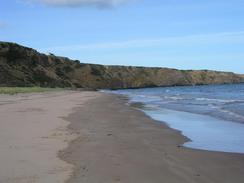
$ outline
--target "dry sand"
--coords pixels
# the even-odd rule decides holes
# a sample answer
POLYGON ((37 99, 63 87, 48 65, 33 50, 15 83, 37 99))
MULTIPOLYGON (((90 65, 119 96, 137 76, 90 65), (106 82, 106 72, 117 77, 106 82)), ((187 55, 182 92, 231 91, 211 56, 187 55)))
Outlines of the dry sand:
POLYGON ((177 131, 171 129, 162 123, 154 121, 143 113, 126 105, 126 101, 121 97, 95 92, 59 92, 55 93, 9 96, 5 95, 0 97, 0 183, 65 183, 119 183, 244 183, 244 155, 193 150, 178 146, 188 140, 177 131))
POLYGON ((40 94, 20 94, 12 96, 8 95, 0 95, 0 183, 63 183, 72 173, 73 166, 63 161, 57 157, 58 152, 66 147, 69 141, 73 140, 77 135, 73 134, 67 130, 68 121, 63 118, 69 115, 74 107, 81 107, 86 101, 99 95, 99 93, 91 92, 76 92, 67 91, 63 92, 52 92, 40 94))
POLYGON ((66 183, 170 183, 244 183, 244 155, 213 152, 187 149, 179 146, 187 140, 177 131, 171 129, 162 123, 153 120, 140 111, 132 108, 125 105, 126 101, 117 96, 104 94, 94 100, 90 100, 83 108, 79 109, 68 118, 71 122, 69 127, 73 132, 80 133, 79 137, 69 145, 69 148, 64 151, 61 157, 70 163, 75 165, 75 170, 72 176, 66 183))

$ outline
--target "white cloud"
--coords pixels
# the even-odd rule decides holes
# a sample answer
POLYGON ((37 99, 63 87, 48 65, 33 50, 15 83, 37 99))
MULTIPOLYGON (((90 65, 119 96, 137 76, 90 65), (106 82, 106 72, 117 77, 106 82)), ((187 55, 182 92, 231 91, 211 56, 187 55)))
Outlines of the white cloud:
POLYGON ((162 46, 166 47, 173 46, 177 45, 178 47, 180 45, 184 47, 185 46, 197 46, 202 45, 225 44, 244 43, 244 32, 242 31, 240 32, 221 32, 219 33, 205 34, 189 35, 177 37, 168 37, 149 39, 130 40, 118 42, 97 43, 91 44, 80 44, 64 46, 59 46, 50 48, 40 49, 45 52, 49 51, 53 52, 54 51, 72 51, 93 50, 116 49, 136 48, 151 47, 158 47, 162 46))
POLYGON ((115 7, 119 5, 123 4, 127 2, 128 2, 133 0, 26 0, 30 2, 35 2, 50 6, 63 7, 73 7, 88 6, 102 8, 111 7, 115 7))

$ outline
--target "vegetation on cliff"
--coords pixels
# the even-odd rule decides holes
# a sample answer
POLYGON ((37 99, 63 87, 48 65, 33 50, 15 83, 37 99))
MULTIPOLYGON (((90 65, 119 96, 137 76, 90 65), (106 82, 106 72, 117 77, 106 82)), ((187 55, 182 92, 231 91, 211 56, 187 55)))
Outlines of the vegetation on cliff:
POLYGON ((133 88, 167 86, 190 85, 216 84, 231 83, 237 83, 244 82, 244 76, 228 72, 221 72, 204 70, 198 71, 191 71, 162 68, 132 67, 128 66, 107 66, 91 64, 86 64, 63 57, 59 57, 52 54, 48 55, 42 54, 33 49, 18 45, 18 44, 4 42, 0 42, 0 86, 29 86, 52 87, 73 87, 82 88, 105 89, 133 88))
POLYGON ((59 91, 63 90, 58 88, 53 89, 55 88, 51 88, 35 87, 0 87, 0 94, 8 94, 12 95, 20 93, 37 93, 54 91, 58 91, 61 90, 59 91))

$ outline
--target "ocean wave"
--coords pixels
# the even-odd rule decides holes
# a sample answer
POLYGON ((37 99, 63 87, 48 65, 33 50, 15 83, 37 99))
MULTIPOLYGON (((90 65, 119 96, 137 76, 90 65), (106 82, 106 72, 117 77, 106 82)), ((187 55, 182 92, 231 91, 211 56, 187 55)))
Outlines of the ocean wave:
POLYGON ((182 87, 162 88, 147 89, 125 90, 121 90, 113 92, 126 95, 134 102, 141 102, 153 108, 168 108, 173 110, 177 110, 184 111, 197 114, 209 115, 213 117, 219 118, 231 121, 239 121, 244 122, 244 113, 241 112, 244 110, 244 95, 243 91, 244 85, 238 85, 238 87, 230 85, 224 85, 220 87, 218 86, 212 86, 192 87, 188 87, 180 88, 182 87))
POLYGON ((162 98, 166 99, 177 100, 182 100, 186 99, 186 98, 179 96, 165 96, 162 98))
MULTIPOLYGON (((205 98, 195 98, 195 100, 200 101, 209 101, 223 103, 229 103, 238 102, 242 102, 240 100, 234 100, 220 99, 205 98)), ((243 102, 244 102, 243 100, 242 103, 243 102)))
POLYGON ((219 108, 219 111, 223 113, 225 113, 231 117, 239 119, 244 120, 244 116, 241 115, 229 110, 221 108, 219 108))
POLYGON ((185 100, 192 101, 190 100, 195 101, 193 100, 198 101, 204 101, 208 102, 221 103, 241 103, 243 102, 244 104, 244 100, 236 100, 224 99, 220 99, 206 98, 202 97, 186 96, 179 95, 175 96, 175 95, 173 96, 163 96, 164 99, 173 100, 185 100))

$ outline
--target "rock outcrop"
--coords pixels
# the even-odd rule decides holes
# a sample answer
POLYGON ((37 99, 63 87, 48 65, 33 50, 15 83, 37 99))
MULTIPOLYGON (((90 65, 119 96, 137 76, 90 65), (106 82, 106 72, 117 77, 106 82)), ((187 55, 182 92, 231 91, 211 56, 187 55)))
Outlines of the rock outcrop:
POLYGON ((74 87, 81 88, 104 89, 136 88, 147 87, 171 86, 194 85, 216 84, 233 83, 239 83, 244 82, 244 76, 228 72, 222 72, 203 70, 198 71, 186 70, 180 70, 164 68, 131 67, 129 66, 107 66, 81 63, 77 60, 71 60, 67 58, 53 55, 48 55, 42 54, 33 49, 18 45, 18 44, 4 42, 0 42, 0 86, 30 86, 53 87, 74 87))

